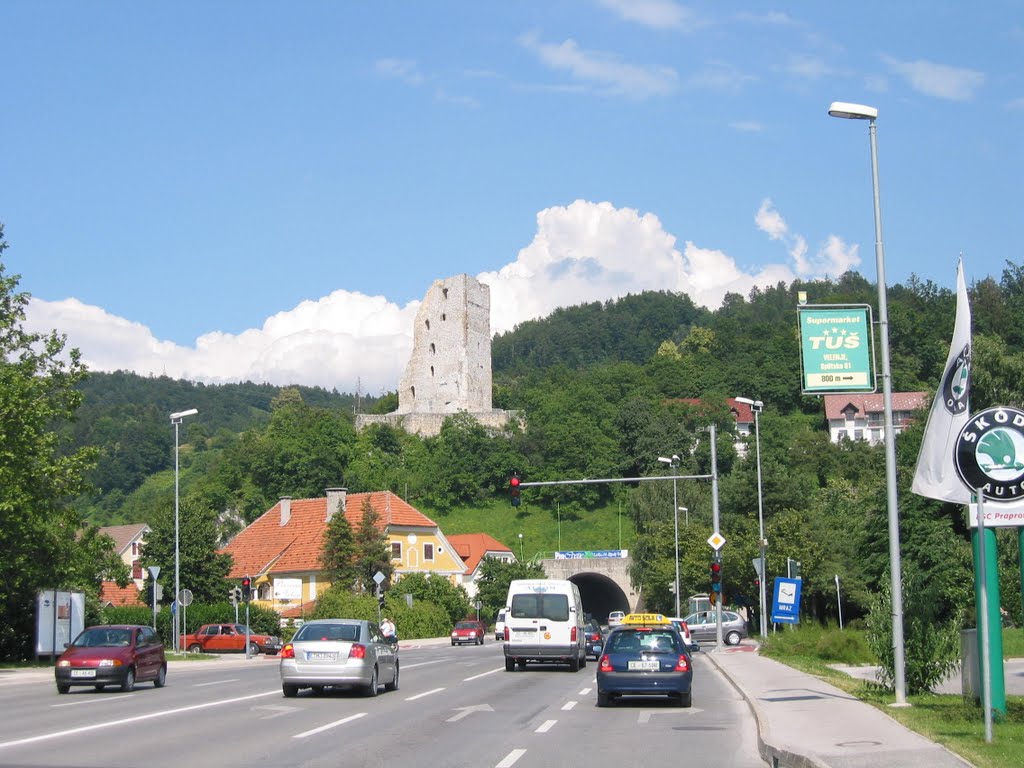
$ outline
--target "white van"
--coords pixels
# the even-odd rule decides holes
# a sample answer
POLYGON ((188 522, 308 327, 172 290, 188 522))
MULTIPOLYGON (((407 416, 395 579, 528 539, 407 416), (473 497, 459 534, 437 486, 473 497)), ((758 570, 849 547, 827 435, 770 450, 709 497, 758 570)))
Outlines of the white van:
POLYGON ((503 607, 498 613, 495 622, 495 638, 498 643, 505 639, 505 618, 506 612, 503 607))
POLYGON ((506 671, 513 671, 517 665, 524 670, 528 661, 567 663, 573 673, 586 666, 586 652, 583 608, 579 590, 576 584, 568 580, 533 579, 529 580, 513 580, 510 584, 505 607, 505 635, 504 650, 506 671))

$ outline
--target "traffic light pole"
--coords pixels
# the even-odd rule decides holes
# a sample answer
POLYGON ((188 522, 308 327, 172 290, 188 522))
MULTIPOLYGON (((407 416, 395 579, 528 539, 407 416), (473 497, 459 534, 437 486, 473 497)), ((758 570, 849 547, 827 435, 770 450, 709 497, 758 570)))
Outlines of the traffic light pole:
POLYGON ((250 619, 249 614, 249 601, 246 601, 245 606, 245 616, 246 620, 245 624, 246 628, 245 642, 246 648, 245 652, 246 654, 246 659, 251 659, 250 650, 250 632, 249 623, 250 619))

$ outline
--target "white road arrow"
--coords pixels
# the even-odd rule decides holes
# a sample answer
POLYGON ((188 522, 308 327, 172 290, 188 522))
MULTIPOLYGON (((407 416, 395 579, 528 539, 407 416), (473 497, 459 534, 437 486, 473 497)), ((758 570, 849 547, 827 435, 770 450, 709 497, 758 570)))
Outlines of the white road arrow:
POLYGON ((493 711, 493 708, 488 704, 481 704, 466 707, 456 708, 459 713, 447 719, 447 722, 454 722, 460 720, 474 712, 493 711))

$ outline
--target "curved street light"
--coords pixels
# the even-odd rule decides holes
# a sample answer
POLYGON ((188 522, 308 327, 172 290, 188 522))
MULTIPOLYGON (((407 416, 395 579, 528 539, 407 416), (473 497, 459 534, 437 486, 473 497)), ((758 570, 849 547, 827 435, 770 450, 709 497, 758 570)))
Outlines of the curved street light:
POLYGON ((180 588, 179 512, 179 426, 185 417, 196 415, 198 410, 194 408, 170 414, 170 419, 175 431, 175 475, 174 560, 175 572, 174 576, 173 629, 173 641, 172 646, 177 654, 180 650, 180 624, 178 604, 180 588))
POLYGON ((763 401, 741 397, 735 397, 734 401, 749 405, 754 415, 757 469, 759 540, 760 563, 759 578, 759 597, 760 633, 763 638, 767 638, 766 592, 766 555, 767 541, 765 535, 763 512, 763 500, 761 458, 759 435, 759 415, 763 408, 763 401))
POLYGON ((884 426, 891 588, 891 608, 893 616, 894 683, 897 706, 906 706, 902 586, 900 552, 895 450, 895 436, 892 412, 892 394, 887 305, 887 291, 885 274, 878 175, 876 129, 877 108, 853 103, 833 102, 828 110, 829 116, 847 119, 868 120, 874 208, 876 265, 879 311, 879 331, 881 352, 884 413, 884 426))

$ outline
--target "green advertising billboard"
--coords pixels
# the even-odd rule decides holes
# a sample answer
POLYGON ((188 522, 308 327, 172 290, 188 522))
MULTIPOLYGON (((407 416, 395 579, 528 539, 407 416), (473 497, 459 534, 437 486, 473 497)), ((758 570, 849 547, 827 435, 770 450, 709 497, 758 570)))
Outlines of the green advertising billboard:
POLYGON ((802 394, 860 392, 872 392, 876 391, 873 362, 871 307, 867 305, 819 305, 798 307, 798 312, 801 344, 802 372, 802 394))

